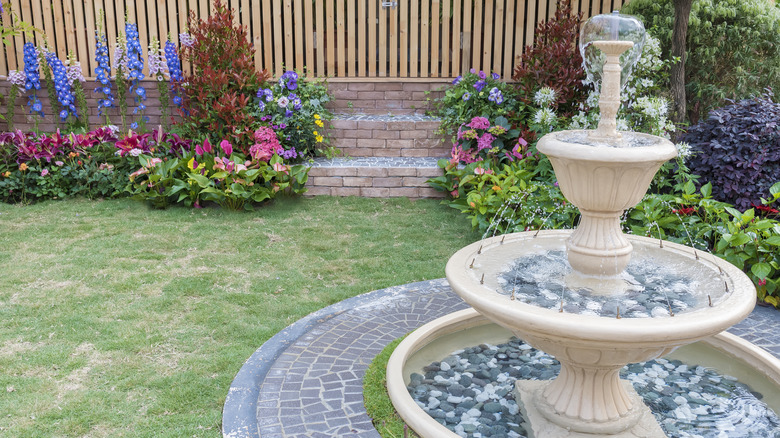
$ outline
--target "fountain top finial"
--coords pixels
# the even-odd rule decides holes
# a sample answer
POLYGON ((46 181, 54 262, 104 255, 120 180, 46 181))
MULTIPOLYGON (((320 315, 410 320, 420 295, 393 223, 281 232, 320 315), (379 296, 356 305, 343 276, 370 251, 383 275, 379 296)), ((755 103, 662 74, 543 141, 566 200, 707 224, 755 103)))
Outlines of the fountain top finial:
POLYGON ((622 136, 617 130, 616 116, 620 105, 620 91, 638 59, 645 41, 645 33, 643 24, 634 17, 620 14, 616 11, 611 14, 603 14, 592 17, 583 26, 581 30, 580 47, 586 72, 590 80, 601 86, 599 105, 601 118, 597 130, 589 134, 588 140, 610 144, 617 144, 622 136))

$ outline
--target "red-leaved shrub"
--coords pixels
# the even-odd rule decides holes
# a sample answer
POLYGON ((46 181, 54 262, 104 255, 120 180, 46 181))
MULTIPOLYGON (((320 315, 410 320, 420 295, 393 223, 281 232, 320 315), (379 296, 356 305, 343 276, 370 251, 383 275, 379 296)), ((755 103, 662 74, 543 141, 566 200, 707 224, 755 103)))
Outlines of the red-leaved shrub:
POLYGON ((586 77, 582 64, 582 59, 577 46, 578 33, 583 14, 573 15, 570 0, 558 0, 555 16, 543 23, 539 23, 535 31, 536 38, 532 47, 526 48, 522 56, 520 64, 516 66, 512 78, 516 82, 515 86, 519 93, 519 98, 528 104, 532 104, 535 91, 545 86, 556 90, 557 100, 555 107, 559 116, 567 117, 577 113, 577 106, 587 98, 587 91, 582 82, 586 77))
POLYGON ((198 19, 191 10, 188 25, 195 44, 183 48, 183 56, 192 66, 192 74, 185 76, 183 82, 188 114, 184 114, 183 130, 193 138, 208 137, 215 145, 225 138, 246 153, 253 142, 253 136, 256 120, 252 117, 253 107, 253 97, 257 91, 270 77, 265 70, 259 72, 255 70, 252 47, 247 38, 246 29, 233 25, 233 12, 225 6, 221 0, 214 0, 214 10, 207 20, 198 19))

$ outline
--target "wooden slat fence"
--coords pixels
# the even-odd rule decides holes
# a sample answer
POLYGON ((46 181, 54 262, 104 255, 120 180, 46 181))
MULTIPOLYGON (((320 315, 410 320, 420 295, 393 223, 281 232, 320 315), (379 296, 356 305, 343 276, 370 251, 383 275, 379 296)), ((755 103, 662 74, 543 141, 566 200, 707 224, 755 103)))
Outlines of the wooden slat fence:
MULTIPOLYGON (((256 67, 268 69, 276 77, 289 68, 304 72, 309 77, 354 78, 377 78, 381 80, 419 80, 454 77, 471 68, 496 72, 508 78, 525 45, 533 43, 535 25, 555 14, 556 0, 224 0, 234 12, 235 22, 247 28, 249 38, 254 46, 256 67)), ((23 68, 23 44, 29 40, 38 45, 45 44, 64 60, 71 51, 81 64, 86 77, 93 77, 95 66, 95 32, 98 14, 105 13, 103 31, 107 36, 112 59, 116 38, 120 32, 124 34, 125 19, 137 23, 142 47, 147 48, 151 37, 164 41, 169 34, 178 44, 178 34, 186 30, 188 13, 191 9, 198 18, 206 18, 213 7, 210 0, 10 0, 10 6, 22 19, 44 31, 33 36, 16 36, 0 53, 0 75, 23 68)), ((620 8, 624 0, 572 0, 575 12, 582 11, 586 17, 620 8)), ((7 11, 2 17, 5 24, 11 22, 7 11)))

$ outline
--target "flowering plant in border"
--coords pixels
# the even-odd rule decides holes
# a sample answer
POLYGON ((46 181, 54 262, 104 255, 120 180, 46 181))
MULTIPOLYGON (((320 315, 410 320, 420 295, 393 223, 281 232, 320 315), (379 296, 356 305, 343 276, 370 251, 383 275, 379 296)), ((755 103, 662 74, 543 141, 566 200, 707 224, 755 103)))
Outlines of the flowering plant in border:
POLYGON ((261 124, 253 116, 255 112, 254 96, 265 83, 269 76, 265 70, 258 72, 255 68, 254 51, 248 39, 246 29, 235 24, 233 11, 226 6, 222 0, 215 0, 208 19, 198 19, 192 10, 187 24, 191 37, 185 40, 190 46, 182 45, 182 57, 192 65, 192 74, 186 75, 177 86, 186 96, 182 122, 176 127, 186 136, 192 138, 207 136, 212 143, 227 139, 246 154, 252 140, 253 132, 261 124))
POLYGON ((274 153, 267 155, 263 146, 258 143, 254 154, 247 156, 235 149, 228 140, 222 140, 218 146, 213 145, 206 139, 180 158, 161 158, 143 154, 139 155, 141 168, 131 174, 128 189, 134 199, 146 201, 156 208, 164 208, 173 203, 181 203, 188 206, 202 207, 207 202, 215 203, 225 208, 236 210, 242 209, 251 210, 255 204, 271 199, 281 192, 297 194, 305 192, 304 185, 308 177, 308 168, 301 165, 286 165, 281 157, 274 153))
POLYGON ((121 196, 131 169, 129 162, 115 154, 115 134, 110 128, 100 128, 83 134, 62 135, 59 131, 49 135, 18 131, 0 134, 0 201, 8 203, 29 202, 46 199, 56 199, 72 196, 84 196, 89 198, 121 196))
POLYGON ((270 87, 260 89, 257 93, 255 101, 258 109, 256 116, 259 120, 270 125, 278 134, 282 150, 279 155, 286 159, 301 159, 315 156, 316 151, 323 151, 326 147, 324 131, 325 121, 332 118, 330 112, 324 108, 324 104, 330 100, 330 96, 323 81, 312 82, 299 80, 298 74, 293 71, 287 71, 270 87))
MULTIPOLYGON (((103 26, 104 14, 102 9, 98 18, 96 34, 95 33, 96 55, 97 66, 95 69, 96 80, 100 85, 93 91, 96 93, 103 93, 103 98, 98 100, 98 115, 102 116, 105 109, 110 108, 114 106, 114 97, 112 92, 110 79, 111 75, 111 68, 109 63, 108 50, 108 46, 105 33, 103 31, 103 26)), ((110 124, 108 113, 109 112, 105 110, 106 124, 110 124)))
POLYGON ((435 114, 441 118, 440 133, 455 136, 461 124, 475 117, 482 117, 493 120, 500 116, 505 116, 520 109, 520 105, 512 88, 500 80, 500 76, 495 73, 488 74, 482 71, 471 70, 470 72, 456 78, 453 82, 453 86, 446 89, 444 95, 435 101, 435 114))
POLYGON ((136 121, 130 124, 132 129, 137 129, 148 121, 148 117, 142 115, 146 107, 144 103, 146 99, 146 91, 144 87, 140 85, 140 81, 145 77, 143 73, 144 64, 142 48, 139 41, 139 36, 136 23, 126 23, 125 30, 127 41, 126 61, 129 72, 130 85, 128 92, 134 95, 134 99, 136 106, 133 112, 135 114, 141 114, 140 123, 136 121))
POLYGON ((501 162, 523 159, 528 143, 521 135, 519 130, 511 128, 507 119, 499 115, 492 124, 486 117, 474 117, 466 124, 460 126, 457 135, 457 140, 453 145, 450 165, 467 164, 479 161, 486 161, 485 165, 489 167, 495 167, 501 162))

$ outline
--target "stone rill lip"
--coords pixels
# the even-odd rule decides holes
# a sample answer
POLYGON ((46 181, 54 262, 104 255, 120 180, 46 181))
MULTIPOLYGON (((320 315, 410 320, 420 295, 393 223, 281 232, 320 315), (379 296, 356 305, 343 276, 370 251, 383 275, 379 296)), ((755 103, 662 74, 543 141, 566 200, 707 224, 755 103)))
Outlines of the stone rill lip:
MULTIPOLYGON (((741 320, 751 312, 756 301, 746 295, 753 293, 752 282, 735 267, 725 261, 717 260, 718 265, 730 283, 729 288, 731 292, 714 307, 663 318, 628 318, 620 319, 588 315, 564 313, 514 301, 481 285, 468 274, 469 266, 482 245, 482 251, 489 251, 490 247, 499 245, 502 237, 498 236, 465 247, 452 256, 446 267, 446 275, 451 286, 460 296, 477 310, 492 309, 485 313, 497 323, 506 327, 518 326, 520 331, 539 334, 539 336, 602 343, 605 347, 630 346, 638 342, 662 345, 678 346, 718 333, 741 320)), ((503 246, 517 242, 530 243, 536 231, 506 235, 503 246)), ((664 240, 664 249, 690 255, 691 261, 696 259, 690 248, 664 240)), ((539 231, 538 238, 553 238, 565 240, 569 236, 570 230, 539 231)), ((638 244, 658 245, 658 240, 636 236, 629 236, 629 240, 638 244)))

